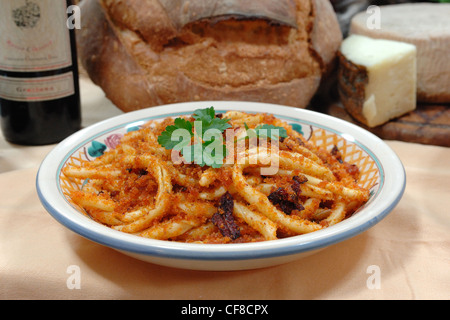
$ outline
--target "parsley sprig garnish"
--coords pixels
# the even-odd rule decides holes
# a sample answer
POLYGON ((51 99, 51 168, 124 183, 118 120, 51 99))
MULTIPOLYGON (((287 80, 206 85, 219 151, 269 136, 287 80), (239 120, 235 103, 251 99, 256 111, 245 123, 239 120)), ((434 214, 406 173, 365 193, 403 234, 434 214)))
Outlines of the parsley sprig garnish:
MULTIPOLYGON (((172 150, 179 151, 186 162, 198 164, 202 167, 207 166, 218 168, 222 167, 223 161, 227 156, 227 152, 222 133, 233 126, 228 122, 232 119, 217 117, 214 107, 195 110, 192 117, 195 121, 190 121, 184 118, 176 118, 173 125, 167 126, 164 132, 162 132, 158 138, 158 143, 168 150, 172 150)), ((287 132, 285 128, 267 124, 259 125, 254 129, 250 129, 245 123, 246 135, 243 139, 259 138, 277 140, 287 137, 287 132)))
POLYGON ((227 129, 233 127, 228 123, 231 119, 225 119, 216 117, 214 106, 209 108, 196 110, 193 114, 194 122, 181 118, 176 118, 173 125, 167 126, 165 131, 158 137, 158 143, 168 150, 174 150, 179 151, 187 162, 197 164, 201 166, 210 166, 214 168, 220 168, 223 164, 223 160, 226 156, 227 152, 226 147, 222 138, 222 134, 227 129), (176 131, 180 129, 183 131, 176 131))

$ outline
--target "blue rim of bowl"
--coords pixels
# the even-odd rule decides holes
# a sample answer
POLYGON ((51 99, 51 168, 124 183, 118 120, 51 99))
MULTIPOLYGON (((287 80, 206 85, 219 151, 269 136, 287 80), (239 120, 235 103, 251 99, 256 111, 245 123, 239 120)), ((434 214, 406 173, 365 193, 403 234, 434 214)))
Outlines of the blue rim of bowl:
MULTIPOLYGON (((217 245, 176 243, 164 240, 145 239, 137 236, 123 233, 99 224, 85 216, 74 208, 63 195, 58 182, 58 178, 65 163, 71 154, 87 143, 108 132, 132 125, 139 122, 192 113, 194 107, 191 111, 170 113, 159 113, 155 111, 157 115, 144 117, 121 123, 90 136, 69 149, 54 172, 54 181, 51 179, 66 204, 64 208, 59 208, 49 202, 42 189, 41 182, 41 172, 48 158, 52 157, 53 151, 49 153, 39 169, 36 180, 36 187, 39 198, 42 204, 52 217, 70 230, 92 241, 117 250, 154 257, 190 260, 220 261, 231 260, 244 260, 272 258, 311 251, 332 245, 353 237, 369 229, 387 216, 396 206, 402 197, 406 186, 406 177, 403 166, 398 158, 383 141, 371 133, 355 125, 333 117, 321 114, 322 118, 339 123, 358 131, 371 136, 392 153, 392 160, 397 162, 397 169, 402 169, 397 173, 401 179, 394 198, 370 219, 354 227, 346 228, 344 221, 335 226, 308 234, 270 241, 253 243, 217 245), (75 212, 81 217, 86 219, 86 224, 77 223, 67 214, 69 210, 75 212)), ((380 186, 374 198, 378 197, 383 188, 385 172, 381 162, 377 156, 362 143, 352 136, 351 143, 355 144, 370 156, 375 162, 380 172, 380 186)), ((333 133, 342 137, 347 140, 346 133, 315 122, 302 119, 298 117, 291 117, 270 112, 279 118, 317 127, 333 133)), ((86 130, 93 130, 98 126, 109 122, 106 120, 84 129, 76 133, 62 142, 57 146, 64 146, 69 139, 78 140, 86 130)), ((301 113, 318 114, 313 111, 301 109, 295 109, 301 113)), ((144 112, 144 110, 127 113, 130 115, 144 112)), ((237 108, 228 108, 216 111, 221 112, 237 108)), ((273 107, 286 108, 293 108, 275 105, 273 107)), ((123 115, 112 118, 113 119, 122 118, 123 115)))

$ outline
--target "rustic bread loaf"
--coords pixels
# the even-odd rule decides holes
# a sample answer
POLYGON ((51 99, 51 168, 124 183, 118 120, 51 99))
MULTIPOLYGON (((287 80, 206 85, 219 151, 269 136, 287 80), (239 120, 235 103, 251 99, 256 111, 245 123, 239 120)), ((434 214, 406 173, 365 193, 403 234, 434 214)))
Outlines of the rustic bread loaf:
POLYGON ((84 0, 81 4, 83 24, 77 35, 81 62, 93 81, 103 89, 107 97, 124 112, 159 105, 186 101, 207 100, 242 100, 275 103, 304 108, 316 92, 323 77, 334 65, 336 52, 342 40, 342 35, 334 12, 328 0, 272 0, 250 1, 228 0, 224 1, 172 0, 84 0))

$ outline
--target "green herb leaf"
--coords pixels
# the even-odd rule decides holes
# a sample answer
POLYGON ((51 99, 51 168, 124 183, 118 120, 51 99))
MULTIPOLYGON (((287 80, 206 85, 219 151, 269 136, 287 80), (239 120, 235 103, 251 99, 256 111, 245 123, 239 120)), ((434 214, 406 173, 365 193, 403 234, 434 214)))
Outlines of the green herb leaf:
POLYGON ((194 111, 193 116, 194 119, 197 120, 207 123, 210 123, 215 117, 215 111, 214 107, 209 107, 211 108, 202 109, 198 109, 194 111))
POLYGON ((199 109, 194 111, 193 118, 197 121, 201 121, 202 127, 202 136, 208 129, 217 129, 223 132, 232 126, 228 123, 231 119, 221 119, 215 117, 215 111, 214 107, 204 109, 199 109))
POLYGON ((186 161, 190 163, 194 163, 202 166, 210 166, 214 168, 220 168, 223 164, 223 159, 227 156, 227 151, 221 135, 225 130, 232 127, 229 123, 230 119, 215 118, 215 110, 213 106, 209 108, 195 110, 193 114, 194 123, 181 118, 175 118, 174 125, 166 127, 166 129, 158 138, 158 143, 168 150, 174 149, 180 151, 186 161), (214 128, 214 138, 204 139, 206 132, 214 128), (193 135, 195 134, 194 144, 191 143, 193 135), (179 129, 189 132, 183 134, 183 131, 176 131, 179 129))
POLYGON ((229 119, 223 119, 215 118, 206 126, 206 130, 204 125, 203 128, 205 132, 210 129, 217 129, 223 132, 227 129, 233 127, 227 122, 231 120, 229 119))
POLYGON ((165 131, 158 137, 158 142, 160 145, 168 150, 174 149, 179 151, 179 150, 190 142, 190 138, 188 142, 181 136, 177 136, 180 138, 176 139, 176 137, 174 133, 176 130, 181 129, 186 130, 183 132, 189 133, 191 137, 193 136, 192 127, 192 123, 186 120, 181 118, 176 118, 173 125, 167 126, 165 131))

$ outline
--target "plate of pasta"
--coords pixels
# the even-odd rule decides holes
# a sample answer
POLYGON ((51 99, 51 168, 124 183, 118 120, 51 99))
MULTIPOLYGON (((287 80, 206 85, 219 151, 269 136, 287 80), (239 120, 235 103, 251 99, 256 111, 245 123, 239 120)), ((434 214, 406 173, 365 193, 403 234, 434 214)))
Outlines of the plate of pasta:
POLYGON ((79 131, 56 146, 42 162, 36 180, 38 195, 45 209, 62 225, 85 238, 146 262, 178 268, 200 270, 244 270, 278 265, 302 258, 368 230, 393 210, 402 197, 406 181, 403 165, 394 152, 379 138, 359 127, 339 119, 312 111, 277 105, 251 102, 203 101, 168 105, 131 112, 103 121, 79 131))

